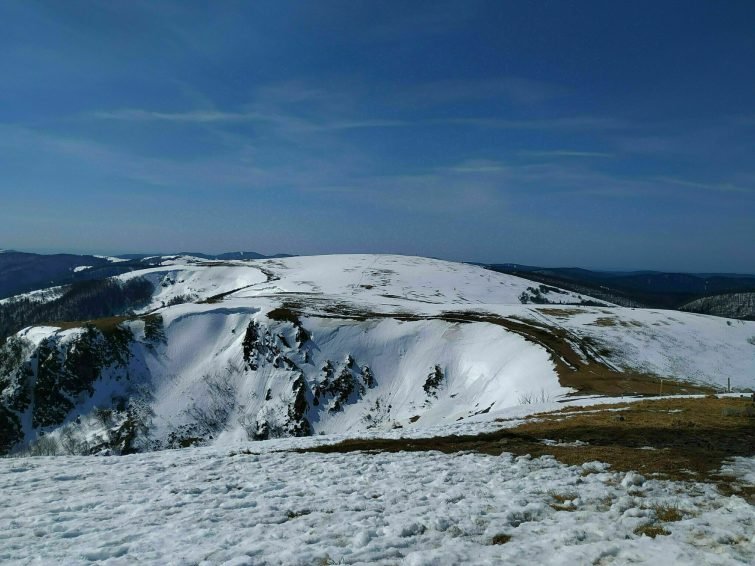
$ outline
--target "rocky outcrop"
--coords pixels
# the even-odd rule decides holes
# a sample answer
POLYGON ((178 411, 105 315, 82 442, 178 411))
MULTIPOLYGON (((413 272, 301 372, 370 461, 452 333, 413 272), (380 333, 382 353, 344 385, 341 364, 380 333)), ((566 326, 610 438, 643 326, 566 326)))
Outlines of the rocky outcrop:
POLYGON ((134 338, 132 331, 126 326, 115 324, 105 328, 97 328, 91 325, 84 326, 78 334, 62 336, 57 333, 45 338, 35 347, 28 341, 18 336, 10 337, 0 349, 0 444, 0 452, 7 453, 25 437, 21 428, 22 416, 30 415, 32 430, 28 431, 33 437, 60 426, 76 416, 76 407, 94 395, 96 384, 106 370, 119 379, 128 379, 128 366, 131 356, 130 345, 134 338))

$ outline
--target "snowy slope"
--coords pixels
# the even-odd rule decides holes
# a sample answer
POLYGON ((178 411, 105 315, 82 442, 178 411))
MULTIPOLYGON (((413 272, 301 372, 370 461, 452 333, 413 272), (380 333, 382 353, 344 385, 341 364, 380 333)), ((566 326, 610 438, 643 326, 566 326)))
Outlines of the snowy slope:
POLYGON ((496 326, 481 324, 455 325, 439 321, 402 322, 391 319, 344 324, 334 319, 305 318, 301 322, 312 337, 299 351, 295 347, 295 328, 290 324, 267 320, 264 316, 239 309, 208 308, 198 315, 195 308, 187 308, 166 319, 167 347, 145 357, 155 384, 155 421, 163 418, 175 425, 177 416, 207 401, 207 377, 229 380, 235 394, 227 421, 232 425, 240 420, 264 418, 279 424, 287 420, 292 382, 303 371, 312 391, 327 378, 323 369, 329 363, 333 366, 331 383, 346 371, 354 391, 346 395, 341 410, 334 410, 337 395, 322 395, 315 407, 312 393, 307 393, 309 408, 305 415, 315 433, 345 432, 373 427, 386 428, 420 415, 422 424, 451 422, 492 406, 503 407, 517 404, 517 395, 544 387, 553 396, 569 391, 558 385, 547 352, 496 326), (261 358, 252 380, 244 369, 243 342, 250 317, 267 327, 281 351, 273 356, 272 364, 261 358), (423 387, 437 365, 443 369, 444 377, 436 390, 429 394, 423 387), (295 367, 275 363, 275 358, 285 356, 295 367), (369 368, 373 381, 372 385, 364 383, 365 368, 369 368), (283 336, 292 347, 284 347, 278 336, 283 336), (355 369, 348 370, 349 356, 355 369))
POLYGON ((257 268, 246 265, 228 266, 212 266, 195 263, 188 263, 177 265, 163 266, 136 271, 121 275, 117 278, 123 282, 136 278, 144 278, 154 285, 156 290, 151 302, 140 310, 145 312, 169 305, 172 301, 185 302, 202 301, 214 296, 236 290, 266 281, 266 275, 257 268))
MULTIPOLYGON (((108 564, 408 564, 417 565, 474 564, 751 564, 755 556, 755 511, 743 498, 721 496, 712 484, 663 481, 610 471, 598 461, 571 468, 552 459, 459 453, 450 455, 433 452, 306 454, 265 450, 256 454, 233 453, 210 447, 111 458, 71 457, 0 460, 0 474, 4 503, 0 508, 0 560, 5 564, 88 564, 101 561, 108 564), (652 538, 634 533, 636 528, 653 523, 655 506, 671 506, 684 516, 680 521, 665 524, 669 535, 652 538), (561 497, 566 510, 554 509, 555 497, 561 497), (511 537, 505 544, 492 544, 503 537, 511 537)), ((753 459, 739 459, 735 465, 745 473, 753 471, 753 459)))
MULTIPOLYGON (((386 255, 333 255, 288 258, 251 263, 271 271, 274 279, 270 285, 239 292, 238 297, 252 297, 260 294, 281 293, 314 294, 349 300, 372 305, 405 305, 412 307, 423 304, 461 305, 466 304, 520 304, 520 295, 535 284, 519 277, 499 274, 476 266, 426 258, 386 255)), ((553 294, 553 303, 578 303, 583 296, 567 291, 553 294)))
POLYGON ((128 451, 325 433, 358 434, 363 432, 444 425, 513 407, 533 399, 554 400, 571 392, 559 370, 560 354, 542 340, 543 332, 565 346, 587 368, 606 368, 619 378, 624 370, 714 386, 755 387, 755 323, 666 311, 590 306, 591 298, 549 287, 537 287, 530 281, 464 264, 404 256, 349 255, 220 262, 177 257, 168 264, 122 275, 121 280, 144 276, 156 286, 152 301, 137 315, 95 322, 91 329, 45 327, 25 329, 0 352, 0 417, 8 420, 8 445, 19 451, 44 433, 54 439, 67 438, 73 452, 128 451), (532 304, 532 298, 556 304, 532 304))
MULTIPOLYGON (((331 255, 245 261, 210 261, 181 256, 162 261, 162 266, 128 273, 118 277, 123 281, 138 277, 149 279, 158 289, 153 302, 146 310, 158 308, 175 296, 193 297, 197 300, 232 291, 235 298, 252 298, 274 295, 297 295, 349 301, 374 307, 406 306, 412 309, 421 304, 451 305, 504 304, 521 304, 520 296, 537 284, 518 277, 500 274, 475 266, 425 258, 383 255, 331 255)), ((547 295, 553 303, 577 303, 589 297, 568 291, 558 290, 547 295)))
POLYGON ((549 316, 550 307, 543 307, 537 311, 538 315, 548 320, 550 325, 562 327, 579 336, 589 336, 610 350, 607 358, 617 365, 651 373, 661 376, 676 377, 693 382, 713 384, 723 387, 730 383, 733 388, 755 389, 755 324, 746 321, 665 310, 620 308, 609 309, 581 308, 576 314, 549 316))

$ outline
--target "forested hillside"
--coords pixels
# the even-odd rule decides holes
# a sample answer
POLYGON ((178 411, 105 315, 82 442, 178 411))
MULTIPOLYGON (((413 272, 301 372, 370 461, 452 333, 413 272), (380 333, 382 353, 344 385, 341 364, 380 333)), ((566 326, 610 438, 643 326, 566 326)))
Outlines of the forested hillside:
POLYGON ((755 292, 747 292, 745 293, 733 293, 700 298, 682 306, 679 310, 745 320, 755 320, 755 292))
POLYGON ((0 303, 0 343, 8 336, 27 326, 62 321, 79 321, 106 317, 124 313, 148 301, 155 287, 144 278, 139 277, 122 282, 112 278, 100 280, 77 282, 63 289, 61 296, 49 301, 41 301, 32 296, 22 296, 0 303))

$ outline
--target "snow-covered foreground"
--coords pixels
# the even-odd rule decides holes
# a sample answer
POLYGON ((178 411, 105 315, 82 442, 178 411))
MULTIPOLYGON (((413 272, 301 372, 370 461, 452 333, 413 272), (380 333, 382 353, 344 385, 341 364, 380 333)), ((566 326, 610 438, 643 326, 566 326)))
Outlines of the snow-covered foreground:
MULTIPOLYGON (((3 504, 0 508, 0 561, 4 563, 75 564, 102 561, 107 564, 318 564, 337 563, 432 564, 593 564, 597 563, 714 564, 751 563, 755 558, 755 509, 739 497, 721 497, 710 484, 692 484, 644 479, 636 474, 613 473, 597 462, 569 468, 552 459, 472 454, 404 453, 305 454, 268 451, 277 443, 258 443, 258 454, 234 453, 211 447, 114 457, 67 457, 0 460, 3 504), (671 533, 654 539, 635 534, 635 528, 654 522, 657 508, 674 507, 684 515, 680 521, 660 524, 671 533), (504 544, 491 544, 500 534, 512 537, 504 544)), ((754 459, 739 459, 735 466, 743 473, 753 472, 754 459)))

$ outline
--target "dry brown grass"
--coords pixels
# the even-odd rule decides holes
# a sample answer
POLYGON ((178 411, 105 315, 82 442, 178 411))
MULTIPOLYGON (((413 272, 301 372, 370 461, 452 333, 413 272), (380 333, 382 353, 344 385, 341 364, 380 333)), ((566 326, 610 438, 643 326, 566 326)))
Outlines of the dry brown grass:
POLYGON ((717 475, 723 460, 735 456, 755 456, 755 418, 744 416, 721 417, 722 408, 748 405, 748 399, 700 397, 652 400, 587 409, 568 408, 558 412, 537 415, 518 427, 478 435, 441 437, 420 439, 355 439, 305 450, 317 452, 382 451, 392 452, 436 450, 449 453, 464 451, 473 451, 496 455, 505 452, 536 457, 550 454, 565 464, 578 465, 592 461, 607 462, 614 471, 634 471, 671 479, 712 481, 720 483, 722 490, 735 491, 744 498, 752 499, 752 490, 747 486, 740 486, 717 475), (558 441, 560 445, 544 444, 545 439, 558 441), (587 444, 574 444, 576 440, 587 444))
POLYGON ((743 485, 736 481, 734 481, 730 478, 722 477, 717 483, 717 488, 721 494, 728 497, 734 495, 735 495, 755 504, 755 485, 743 485))
MULTIPOLYGON (((495 314, 468 312, 448 312, 441 315, 440 319, 456 322, 484 322, 495 324, 520 335, 526 339, 543 347, 550 354, 562 386, 573 388, 580 394, 619 395, 657 395, 662 392, 667 395, 690 394, 705 394, 714 392, 713 388, 667 379, 662 380, 659 376, 626 369, 619 372, 602 362, 602 358, 611 354, 590 337, 577 335, 557 326, 546 326, 541 322, 526 318, 512 317, 505 318, 495 314)), ((543 309, 551 311, 555 309, 543 309)))
POLYGON ((612 327, 617 325, 617 319, 614 317, 598 317, 591 325, 602 327, 612 327))
POLYGON ((580 314, 584 312, 584 310, 575 308, 553 307, 542 307, 534 309, 539 312, 546 315, 553 316, 560 318, 568 318, 575 315, 580 314))
POLYGON ((652 400, 620 405, 602 406, 599 411, 565 409, 559 412, 543 414, 515 429, 519 433, 567 442, 582 441, 588 445, 572 447, 554 446, 537 452, 552 454, 566 463, 576 464, 592 459, 610 463, 614 469, 627 470, 633 469, 645 473, 658 473, 679 479, 708 475, 714 469, 719 468, 722 460, 730 456, 755 454, 755 419, 744 416, 722 417, 722 409, 732 409, 749 405, 746 399, 705 397, 652 400))
POLYGON ((662 522, 673 522, 680 521, 684 516, 681 510, 677 506, 671 505, 656 505, 652 508, 658 520, 662 522))
POLYGON ((648 524, 637 527, 635 530, 634 528, 634 533, 641 536, 643 535, 647 536, 651 538, 656 538, 656 536, 667 536, 671 534, 670 532, 662 526, 654 524, 648 524))
POLYGON ((560 493, 552 491, 548 493, 553 500, 553 502, 549 504, 552 509, 559 511, 576 511, 576 506, 571 502, 578 497, 576 493, 560 493))

